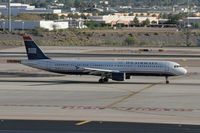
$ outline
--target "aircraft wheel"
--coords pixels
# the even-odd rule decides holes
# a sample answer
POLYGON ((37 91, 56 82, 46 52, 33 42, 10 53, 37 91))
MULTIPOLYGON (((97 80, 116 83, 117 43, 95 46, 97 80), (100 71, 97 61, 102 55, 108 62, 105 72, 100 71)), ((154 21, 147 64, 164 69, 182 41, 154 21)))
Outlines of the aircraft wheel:
POLYGON ((104 78, 103 80, 104 82, 108 82, 110 80, 108 78, 104 78))
POLYGON ((169 84, 168 76, 164 77, 166 78, 166 84, 169 84))
POLYGON ((99 83, 104 83, 104 80, 103 79, 99 79, 99 83))

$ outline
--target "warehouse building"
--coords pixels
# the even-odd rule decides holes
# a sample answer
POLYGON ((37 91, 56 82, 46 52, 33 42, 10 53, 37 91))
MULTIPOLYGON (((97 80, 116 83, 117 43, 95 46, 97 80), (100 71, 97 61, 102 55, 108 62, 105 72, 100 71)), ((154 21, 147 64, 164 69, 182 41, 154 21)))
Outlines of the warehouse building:
MULTIPOLYGON (((28 5, 30 4, 15 3, 11 3, 11 14, 12 16, 16 16, 20 14, 26 13, 37 14, 57 14, 61 13, 61 10, 59 9, 51 9, 41 8, 37 8, 34 6, 28 5)), ((7 16, 8 14, 8 8, 7 4, 0 4, 0 12, 3 16, 7 16)))
MULTIPOLYGON (((46 29, 50 31, 52 30, 65 29, 69 28, 69 22, 67 21, 43 21, 45 20, 37 21, 30 21, 14 20, 16 21, 12 21, 12 30, 30 30, 40 28, 46 29)), ((4 20, 0 20, 0 29, 3 30, 7 30, 8 28, 8 22, 4 20)))

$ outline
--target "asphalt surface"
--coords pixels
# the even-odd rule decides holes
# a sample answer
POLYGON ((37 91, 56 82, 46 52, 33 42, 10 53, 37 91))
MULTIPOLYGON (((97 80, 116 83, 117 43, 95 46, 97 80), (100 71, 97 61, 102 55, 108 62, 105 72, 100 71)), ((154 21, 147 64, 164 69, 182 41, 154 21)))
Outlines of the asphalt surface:
MULTIPOLYGON (((59 58, 78 57, 101 57, 99 58, 111 57, 116 58, 116 57, 120 58, 121 57, 146 57, 150 58, 154 57, 165 58, 200 58, 200 55, 198 54, 164 54, 158 53, 154 54, 148 53, 143 53, 137 54, 139 53, 135 53, 123 54, 125 53, 117 54, 100 54, 90 53, 92 54, 86 53, 47 53, 45 54, 49 57, 59 58)), ((1 58, 10 57, 14 57, 23 58, 27 57, 26 53, 22 52, 0 52, 0 56, 1 58)))
POLYGON ((200 126, 185 125, 175 124, 168 124, 138 123, 132 123, 112 122, 93 122, 83 125, 79 125, 80 121, 29 121, 9 120, 2 120, 0 123, 0 133, 199 133, 200 131, 200 126))
MULTIPOLYGON (((1 60, 14 58, 17 59, 26 58, 24 53, 1 53, 0 74, 0 120, 0 133, 29 133, 38 132, 36 133, 56 132, 85 133, 90 132, 97 133, 103 132, 152 133, 175 133, 179 132, 184 133, 199 133, 200 117, 200 92, 199 88, 200 84, 200 59, 191 57, 171 57, 168 59, 178 61, 188 70, 188 74, 184 76, 170 78, 170 84, 166 85, 163 77, 135 77, 124 82, 117 82, 111 81, 106 84, 98 84, 99 77, 89 76, 80 76, 62 75, 50 73, 24 66, 20 64, 8 64, 1 60)), ((84 59, 95 59, 106 60, 116 58, 120 58, 127 59, 136 57, 124 57, 115 54, 104 55, 100 54, 93 54, 73 53, 72 55, 53 51, 51 56, 56 58, 60 57, 74 57, 84 59)), ((164 57, 155 57, 162 61, 164 57)), ((141 58, 147 58, 145 56, 141 58)))
POLYGON ((124 82, 117 82, 111 81, 106 84, 99 84, 98 81, 99 77, 89 76, 80 76, 62 75, 50 73, 24 66, 20 64, 2 64, 0 66, 0 119, 43 120, 86 120, 90 122, 95 121, 136 122, 135 123, 141 122, 144 123, 161 123, 186 124, 199 125, 200 121, 200 103, 199 105, 200 97, 199 83, 200 75, 200 67, 188 67, 188 75, 170 78, 170 84, 166 86, 164 77, 134 77, 131 79, 124 82))

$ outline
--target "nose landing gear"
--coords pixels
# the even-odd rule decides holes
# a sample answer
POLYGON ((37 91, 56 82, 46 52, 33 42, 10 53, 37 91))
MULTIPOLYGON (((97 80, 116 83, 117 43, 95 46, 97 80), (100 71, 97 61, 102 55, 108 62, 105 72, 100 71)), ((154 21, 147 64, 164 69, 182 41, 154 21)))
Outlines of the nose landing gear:
POLYGON ((165 77, 166 81, 166 84, 169 84, 170 83, 168 79, 168 76, 165 77))

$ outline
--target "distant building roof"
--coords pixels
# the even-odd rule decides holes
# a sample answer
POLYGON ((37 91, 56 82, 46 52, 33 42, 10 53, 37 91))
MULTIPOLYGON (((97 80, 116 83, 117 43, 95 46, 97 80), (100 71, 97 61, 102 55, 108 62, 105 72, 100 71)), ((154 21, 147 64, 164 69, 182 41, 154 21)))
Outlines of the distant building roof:
MULTIPOLYGON (((18 14, 25 13, 37 13, 42 14, 49 13, 53 14, 57 13, 61 13, 61 9, 53 9, 39 8, 35 8, 35 6, 32 6, 28 4, 16 3, 11 3, 11 13, 13 16, 17 16, 18 14)), ((2 15, 7 16, 8 12, 7 14, 7 4, 0 4, 0 13, 1 11, 2 15)))
MULTIPOLYGON (((92 20, 98 22, 103 22, 107 24, 111 23, 112 24, 119 23, 128 24, 132 21, 133 21, 136 16, 127 16, 111 15, 106 15, 102 16, 94 16, 88 17, 92 20)), ((146 17, 148 16, 140 17, 141 16, 137 17, 140 23, 141 22, 142 22, 148 19, 149 19, 150 23, 154 21, 154 22, 158 23, 158 18, 156 17, 146 17)))
POLYGON ((194 19, 192 20, 196 19, 200 19, 200 17, 188 17, 184 19, 194 19))

